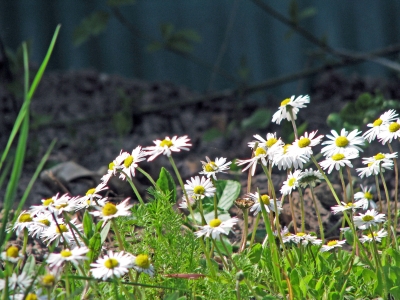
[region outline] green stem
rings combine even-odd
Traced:
[[[129,183],[136,196],[141,204],[144,205],[144,202],[136,187],[131,179],[125,172],[121,171],[119,171],[125,175],[125,177]]]
[[[136,169],[144,175],[153,185],[153,186],[157,188],[158,187],[156,183],[150,175],[151,174],[149,174],[145,171],[139,167],[136,167]]]
[[[318,208],[317,203],[315,198],[314,189],[312,185],[310,185],[311,194],[313,203],[316,211],[317,216],[320,229],[320,237],[323,243],[324,243],[324,230],[320,213]]]
[[[218,255],[219,255],[224,266],[227,271],[229,271],[229,266],[228,266],[226,261],[225,260],[224,256],[218,247],[215,240],[212,238],[211,237],[212,242],[214,246],[214,247],[218,253]]]
[[[344,202],[347,203],[348,203],[348,200],[346,191],[346,187],[343,175],[342,168],[341,166],[339,170],[339,175],[343,191]]]
[[[293,115],[292,107],[288,105],[287,107],[287,111],[289,112],[291,118],[291,122],[293,127],[295,138],[296,139],[298,139],[298,133],[294,118],[294,113]]]
[[[248,210],[249,209],[245,208],[242,210],[243,212],[244,226],[242,236],[242,240],[241,245],[239,249],[239,253],[243,251],[245,251],[244,250],[246,246],[248,231]]]
[[[391,201],[389,195],[389,194],[385,180],[382,172],[382,168],[380,166],[380,172],[381,180],[383,184],[386,198],[388,213],[388,228],[390,229],[392,225],[391,218]],[[388,244],[390,244],[391,238],[391,230],[388,230]]]
[[[397,227],[398,219],[398,214],[397,210],[398,206],[398,196],[399,176],[399,172],[398,170],[397,159],[393,157],[395,176],[395,189],[394,198],[395,196],[394,210],[395,214],[394,215],[394,221],[393,228],[396,230],[393,230],[394,234],[394,239],[396,240]],[[388,142],[388,146],[392,154],[394,153],[393,150],[392,146]]]
[[[378,175],[375,175],[375,183],[377,190],[379,205],[379,212],[382,213],[383,213],[382,201],[380,189]]]
[[[203,226],[207,224],[207,223],[204,216],[203,208],[202,204],[202,200],[200,200],[202,199],[198,200],[199,204],[199,212],[201,216],[202,222],[202,224]]]
[[[298,191],[300,196],[301,214],[301,228],[302,232],[305,232],[305,217],[304,200],[303,194],[300,187],[299,189],[298,187]]]
[[[346,167],[348,178],[348,180],[349,184],[348,182],[350,189],[350,201],[353,202],[354,202],[354,192],[353,188],[352,179],[351,171],[350,167],[346,165]]]
[[[261,213],[258,213],[256,217],[256,219],[254,225],[252,234],[249,247],[251,249],[252,246],[256,235],[256,233],[258,226],[261,215]]]

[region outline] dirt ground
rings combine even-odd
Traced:
[[[213,159],[222,156],[231,160],[237,158],[249,158],[250,154],[247,144],[255,133],[265,136],[267,132],[281,133],[281,127],[271,123],[266,129],[242,129],[240,125],[242,120],[249,117],[255,110],[263,107],[259,104],[234,97],[213,100],[190,105],[176,105],[164,111],[137,113],[144,107],[182,101],[199,95],[184,87],[180,87],[168,82],[148,82],[100,73],[90,70],[55,72],[45,75],[32,101],[32,124],[26,161],[18,195],[22,194],[40,159],[53,139],[58,141],[44,169],[53,171],[54,177],[49,176],[49,172],[42,174],[41,179],[36,182],[27,202],[27,206],[33,204],[58,192],[63,193],[67,190],[74,195],[82,194],[98,182],[109,162],[118,155],[121,149],[129,151],[139,145],[145,147],[153,144],[153,140],[176,135],[188,135],[193,145],[190,151],[173,155],[185,181],[201,170],[200,160],[205,160],[206,155]],[[375,93],[378,89],[387,99],[400,99],[400,79],[389,80],[365,78],[358,76],[347,77],[338,72],[327,72],[315,78],[310,94],[311,104],[299,113],[299,124],[308,120],[308,131],[318,129],[320,134],[330,133],[325,120],[329,113],[338,111],[349,101],[353,101],[363,92]],[[0,83],[0,111],[2,115],[0,123],[0,144],[4,146],[21,102],[4,85]],[[336,203],[324,183],[316,189],[319,204],[325,227],[330,229],[339,219],[330,213],[330,206]],[[144,162],[140,166],[156,178],[162,165],[169,167],[168,160],[163,156],[150,163]],[[317,220],[308,192],[306,190],[307,230],[318,231]],[[128,188],[114,181],[110,186],[115,192],[114,197],[125,197],[131,194]],[[260,167],[253,181],[254,192],[257,185],[263,192],[267,184]],[[270,94],[267,98],[268,106],[274,112],[282,100]],[[138,174],[136,181],[141,193],[146,194],[147,180]],[[371,156],[382,150],[379,144],[375,143],[361,156]],[[285,174],[276,172],[273,177],[276,188],[285,180]],[[239,173],[224,176],[231,179],[239,178],[245,185],[247,173]],[[287,206],[281,217],[282,224],[289,224],[291,217]],[[388,175],[389,187],[394,194],[394,179]],[[370,178],[357,182],[370,185]],[[241,212],[234,207],[231,212],[240,216]],[[294,199],[298,205],[298,196],[295,192]],[[377,117],[382,109],[377,108]]]

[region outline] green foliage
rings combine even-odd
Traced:
[[[97,36],[105,30],[109,20],[110,16],[108,12],[104,11],[95,11],[88,16],[84,18],[78,26],[74,29],[73,36],[73,42],[75,46],[79,46],[92,36]],[[114,2],[116,1],[111,1]]]
[[[241,129],[243,130],[254,129],[252,130],[266,129],[270,123],[271,122],[272,112],[270,109],[261,108],[256,110],[255,110],[253,114],[249,117],[242,120],[241,123]]]
[[[343,128],[350,130],[359,129],[362,125],[373,122],[377,117],[377,112],[384,111],[390,109],[400,109],[400,102],[397,100],[393,100],[385,99],[381,93],[378,92],[374,95],[367,93],[363,93],[354,101],[346,104],[339,113],[332,113],[328,116],[327,121],[328,126],[339,132]]]
[[[169,198],[171,203],[176,203],[177,194],[176,189],[176,185],[173,178],[169,172],[163,167],[162,166],[159,177],[156,183],[159,188],[163,191],[166,196],[167,194]]]

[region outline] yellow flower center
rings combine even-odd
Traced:
[[[285,144],[283,148],[283,154],[286,154],[288,150],[291,145],[292,144]]]
[[[362,217],[362,220],[366,222],[374,220],[374,217],[370,215],[366,215]]]
[[[43,224],[47,226],[50,226],[51,223],[50,222],[48,219],[41,219],[43,220],[39,220],[38,222]]]
[[[68,206],[68,204],[66,203],[62,203],[64,204],[61,204],[54,207],[59,210],[60,209]]]
[[[379,118],[377,119],[373,122],[373,126],[375,127],[379,126],[384,122]]]
[[[19,253],[19,249],[15,246],[10,246],[6,251],[6,256],[9,257],[13,258],[17,258]]]
[[[302,138],[298,141],[298,145],[301,149],[302,148],[306,147],[310,145],[311,141],[309,138]]]
[[[68,232],[68,229],[66,225],[64,224],[58,224],[60,225],[56,226],[56,233],[61,234],[59,233],[63,232],[61,233]]]
[[[28,293],[28,294],[25,298],[25,300],[35,300],[39,299],[36,294],[32,293]]]
[[[213,172],[218,169],[218,167],[215,163],[215,162],[212,161],[208,163],[204,166],[204,170],[207,172]]]
[[[267,195],[265,194],[261,196],[261,200],[265,205],[269,205],[270,203],[270,197]]]
[[[278,140],[274,137],[269,139],[266,141],[266,146],[268,147],[272,147]]]
[[[349,143],[349,139],[348,141],[347,137],[343,136],[340,136],[336,138],[335,142],[336,146],[341,147],[346,147]]]
[[[165,139],[160,143],[160,147],[165,147],[166,145],[169,149],[172,145],[173,147],[173,144],[171,140],[167,140]]]
[[[43,206],[48,206],[52,204],[53,202],[54,204],[54,200],[51,198],[49,198],[43,201]]]
[[[109,216],[114,215],[116,214],[118,210],[116,206],[116,205],[113,204],[109,202],[105,204],[102,210],[103,215],[105,216]]]
[[[285,106],[289,103],[291,99],[289,98],[284,99],[281,103],[280,106]]]
[[[43,276],[41,280],[42,285],[47,286],[53,286],[55,283],[55,279],[56,279],[54,275],[52,274],[47,274]]]
[[[355,205],[351,202],[349,202],[345,204],[345,207],[348,208],[352,207]]]
[[[25,222],[31,222],[32,220],[32,218],[30,214],[28,213],[24,213],[19,217],[18,221],[22,223]]]
[[[127,157],[124,161],[124,166],[127,168],[129,168],[133,162],[134,160],[133,156],[131,155]]]
[[[373,157],[375,158],[373,159],[377,160],[381,160],[385,158],[385,155],[381,153],[379,153]]]
[[[265,151],[266,150],[260,147],[258,147],[255,152],[255,157],[263,155],[266,155],[267,152]]]
[[[114,170],[115,164],[114,162],[110,162],[108,166],[109,171],[110,170]]]
[[[364,195],[365,198],[369,200],[372,200],[373,198],[373,194],[372,194],[369,192],[365,192]]]
[[[389,131],[393,133],[393,132],[397,132],[400,128],[400,124],[396,123],[398,122],[394,122],[390,124],[389,127]]]
[[[333,160],[335,161],[339,161],[343,159],[344,157],[345,159],[345,155],[340,153],[338,154],[334,154],[332,157]]]
[[[371,237],[375,237],[379,235],[375,232],[374,231],[372,235],[370,232],[367,236],[371,239],[373,238]]]
[[[288,184],[289,186],[293,186],[295,184],[296,180],[295,178],[291,178],[290,180],[289,178]]]
[[[193,190],[195,194],[203,195],[205,192],[205,188],[203,186],[199,185],[200,186],[195,186]]]
[[[108,259],[104,262],[104,266],[109,269],[112,269],[118,266],[119,264],[118,260],[114,258],[110,258]]]
[[[72,256],[72,252],[69,250],[62,250],[60,254],[61,254],[62,257],[68,257]]]
[[[141,268],[146,269],[148,269],[150,266],[150,261],[148,257],[148,255],[144,254],[140,254],[136,257],[135,264]]]
[[[329,241],[327,244],[327,246],[334,246],[338,244],[338,241],[336,240],[331,240],[333,241]]]
[[[86,193],[86,196],[93,195],[95,191],[95,188],[93,188],[89,189]]]
[[[302,237],[306,235],[304,232],[298,232],[296,235],[300,237]]]
[[[373,162],[370,163],[369,164],[368,162],[367,167],[371,167],[373,164]]]
[[[218,219],[214,219],[209,222],[209,226],[214,228],[219,226],[222,222],[222,221]]]

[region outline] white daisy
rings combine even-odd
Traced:
[[[53,199],[52,197],[53,201],[48,207],[50,211],[55,213],[59,215],[64,211],[69,212],[75,211],[75,208],[78,202],[79,197],[71,197],[67,194],[65,194],[60,197],[58,197],[58,193]]]
[[[58,224],[54,222],[41,234],[41,238],[42,238],[44,243],[47,242],[47,246],[54,242],[56,246],[61,242],[62,243],[66,242],[67,245],[72,246],[76,245],[76,242],[74,238],[78,239],[79,244],[83,245],[83,242],[79,240],[79,234],[71,231],[72,226],[70,226],[62,220],[59,221]],[[76,224],[76,218],[70,221],[70,222],[75,228],[79,230],[79,231],[82,236],[82,224]]]
[[[110,278],[116,277],[118,278],[122,276],[127,273],[129,268],[132,268],[133,264],[132,254],[127,254],[122,251],[118,253],[113,253],[112,251],[108,251],[108,255],[106,255],[102,258],[98,258],[96,262],[91,264],[91,272],[93,277],[99,279],[106,280]]]
[[[33,237],[38,238],[42,235],[43,232],[49,228],[54,221],[53,217],[51,212],[47,211],[45,211],[38,213],[33,219],[33,223],[29,228],[29,235]],[[56,218],[56,219],[58,223],[62,222],[62,219]]]
[[[256,167],[259,160],[260,160],[263,165],[266,166],[267,164],[267,150],[262,147],[257,147],[254,152],[254,156],[252,158],[245,160],[237,160],[236,163],[238,166],[241,165],[248,163],[248,165],[241,171],[243,172],[248,169],[251,173],[253,177],[254,176]]]
[[[124,158],[119,155],[113,160],[113,161],[109,163],[108,167],[107,174],[103,175],[101,179],[101,181],[106,185],[112,176],[116,176],[118,172],[121,168],[122,163],[124,162]]]
[[[98,211],[90,212],[93,216],[100,217],[104,222],[103,226],[105,225],[108,220],[122,216],[128,216],[132,215],[130,210],[133,206],[133,204],[129,204],[130,197],[121,202],[120,204],[116,205],[110,202],[106,202],[103,207],[98,207]]]
[[[253,149],[257,143],[258,146],[263,148],[268,151],[268,155],[272,158],[274,154],[277,149],[278,148],[284,145],[284,144],[280,137],[279,140],[276,136],[276,133],[267,133],[266,138],[266,139],[263,138],[259,135],[254,135],[254,137],[259,141],[253,141],[248,143],[248,146]]]
[[[211,161],[207,156],[206,158],[207,162],[201,161],[203,169],[204,170],[198,173],[201,174],[206,175],[208,179],[212,176],[215,180],[217,180],[216,175],[217,172],[226,173],[227,170],[229,170],[231,162],[226,162],[226,158],[220,157],[222,158],[216,158],[215,161]]]
[[[331,130],[332,135],[325,135],[331,141],[326,141],[321,144],[324,145],[329,145],[322,148],[321,152],[325,156],[331,156],[335,154],[347,152],[347,150],[353,150],[357,152],[363,151],[359,145],[364,145],[364,137],[357,136],[362,132],[355,129],[349,133],[343,128],[340,133],[340,136],[335,130]]]
[[[24,292],[31,284],[33,280],[30,275],[24,272],[23,271],[20,275],[16,275],[16,273],[13,273],[8,279],[8,283],[9,291],[13,291],[15,292],[19,290],[20,291]],[[0,291],[2,291],[5,287],[5,281],[4,279],[0,279]]]
[[[24,258],[24,256],[19,250],[19,248],[13,245],[12,245],[8,247],[7,250],[1,253],[1,260],[6,261],[13,262],[11,263],[16,263],[20,260]]]
[[[274,200],[269,197],[268,195],[264,194],[260,197],[258,192],[254,192],[256,193],[249,193],[247,196],[255,202],[253,206],[250,208],[250,212],[254,212],[254,215],[257,215],[261,210],[261,204],[262,202],[265,208],[268,213],[271,211],[275,212],[278,211],[278,214],[282,211],[281,202],[282,201],[276,200],[277,206],[278,209],[275,208]]]
[[[185,181],[188,183],[184,185],[186,191],[188,195],[194,197],[198,199],[202,199],[205,197],[213,197],[216,191],[216,189],[210,179],[203,176],[201,178],[198,176],[197,176],[190,178],[192,179]]]
[[[292,173],[291,170],[288,176],[286,181],[284,181],[280,191],[282,194],[283,195],[287,195],[289,194],[298,187],[299,187],[301,177],[303,175],[301,170],[296,170],[296,171]]]
[[[381,132],[383,127],[384,127],[389,123],[393,123],[398,115],[395,110],[391,109],[382,114],[381,116],[372,123],[367,124],[367,127],[371,127],[371,129],[370,129],[363,134],[363,137],[370,142],[376,138],[380,133]]]
[[[188,198],[190,204],[193,210],[195,208],[197,204],[196,201],[196,197],[192,195],[190,196],[188,195],[189,200]],[[184,209],[188,209],[188,202],[185,196],[184,198],[183,196],[182,201],[179,205],[179,208]]]
[[[366,210],[368,211],[364,214],[361,213],[357,216],[353,216],[354,225],[360,229],[364,230],[376,224],[381,223],[385,221],[385,216],[384,214],[380,214],[374,209]]]
[[[222,222],[222,221],[218,219],[214,219],[209,222],[209,224],[202,226],[197,226],[201,229],[198,231],[194,234],[198,237],[204,236],[206,237],[210,237],[214,239],[218,238],[220,234],[223,234],[228,235],[233,226],[238,222],[238,218],[237,217],[233,217],[233,218],[227,220]]]
[[[356,202],[347,202],[349,203],[342,202],[341,201],[342,205],[336,205],[331,207],[333,214],[338,214],[336,213],[343,212],[348,210],[352,210],[353,213],[358,209],[364,206],[364,204],[362,201],[358,201]]]
[[[277,166],[280,171],[281,169],[285,170],[289,168],[301,169],[303,168],[303,164],[307,163],[309,160],[306,156],[294,154],[290,151],[289,150],[292,146],[291,144],[287,144],[285,145],[280,147],[276,149],[272,158],[272,163]]]
[[[76,247],[72,250],[68,249],[64,249],[59,253],[50,253],[46,261],[47,261],[48,264],[50,268],[57,267],[57,268],[63,265],[64,262],[70,262],[75,265],[79,265],[80,261],[88,259],[86,255],[89,251],[88,247],[83,246],[85,247]]]
[[[294,242],[297,244],[301,243],[303,245],[313,244],[314,245],[320,245],[322,242],[322,240],[318,239],[316,236],[302,232],[298,232],[297,234],[293,235],[292,240]]]
[[[188,147],[193,145],[188,143],[190,140],[186,135],[181,137],[174,136],[171,140],[168,136],[163,140],[157,140],[153,141],[155,145],[156,146],[150,146],[143,149],[147,151],[144,155],[149,155],[148,161],[151,161],[158,156],[162,154],[167,156],[171,156],[172,152],[181,152],[179,151],[184,150],[188,151],[189,149]]]
[[[392,159],[398,156],[396,151],[395,153],[389,154],[378,153],[378,154],[372,157],[363,158],[363,164],[367,164],[367,167],[361,168],[357,168],[357,172],[359,172],[359,176],[362,178],[365,176],[369,177],[371,175],[376,175],[380,173],[381,171],[385,173],[385,170],[391,170],[394,164]]]
[[[371,188],[365,187],[362,184],[361,187],[362,191],[354,194],[354,199],[363,204],[363,209],[366,210],[370,204],[374,209],[376,205],[374,201],[373,203],[373,195],[371,192]]]
[[[400,119],[397,119],[397,121],[386,124],[382,127],[380,133],[378,134],[378,138],[382,144],[386,144],[387,142],[391,143],[393,139],[399,139],[400,135]]]
[[[50,198],[44,199],[41,200],[42,204],[42,205],[35,206],[31,206],[29,211],[33,216],[38,214],[42,212],[46,212],[50,211],[49,208],[54,202],[58,197],[59,194],[56,195]]]
[[[327,158],[323,161],[319,163],[321,167],[325,170],[327,170],[328,175],[329,174],[331,173],[333,169],[339,170],[342,167],[347,166],[351,168],[353,167],[353,166],[350,161],[350,160],[358,157],[359,155],[357,151],[346,151],[342,153],[337,153]]]
[[[341,248],[343,244],[345,244],[346,241],[344,240],[341,241],[337,240],[332,240],[327,243],[327,244],[322,246],[320,250],[322,252],[330,251],[332,249],[341,247],[339,248]]]
[[[133,256],[133,266],[132,266],[137,272],[142,273],[142,272],[147,274],[151,277],[153,277],[155,272],[153,265],[152,265],[148,256],[149,255],[144,254],[140,254],[136,256]]]
[[[272,118],[272,122],[276,122],[278,125],[285,118],[289,121],[291,121],[291,117],[289,111],[290,109],[292,112],[294,120],[296,120],[299,109],[307,106],[305,104],[310,102],[310,99],[308,95],[304,95],[306,96],[299,96],[296,98],[293,96],[282,101],[280,106],[277,112],[275,112]]]
[[[319,183],[324,179],[322,175],[319,171],[320,170],[313,170],[311,167],[309,170],[305,169],[300,179],[300,186],[303,188],[307,188],[305,187],[310,186],[315,187],[317,183]]]
[[[135,175],[135,170],[138,166],[138,162],[145,160],[146,152],[142,151],[141,146],[137,146],[132,152],[131,154],[127,152],[122,152],[122,149],[120,155],[123,162],[120,167],[121,167],[120,171],[122,171],[120,174],[119,178],[123,179],[124,181],[126,177],[125,174],[131,179],[136,176]]]
[[[290,233],[288,228],[285,225],[283,229],[281,229],[281,235],[283,243],[287,243],[294,242],[295,236],[294,234]],[[275,232],[275,235],[277,235],[277,232]]]
[[[304,135],[297,139],[292,143],[292,148],[291,146],[288,150],[292,155],[296,157],[299,156],[304,156],[308,158],[312,156],[313,152],[312,148],[320,143],[324,135],[320,135],[317,137],[314,136],[317,134],[317,131],[314,131],[309,134],[306,131]]]
[[[381,229],[378,231],[373,231],[371,235],[371,233],[366,234],[368,235],[364,235],[360,238],[360,242],[364,243],[369,242],[371,242],[375,240],[375,242],[381,242],[382,238],[386,237],[388,234],[386,230],[385,229]]]
[[[21,231],[23,231],[26,227],[27,231],[33,223],[33,216],[27,211],[25,210],[21,212],[16,221],[13,227],[9,227],[7,231],[16,231],[16,234],[19,235]]]
[[[39,281],[40,285],[48,289],[54,287],[57,283],[59,280],[61,276],[61,269],[59,268],[54,268],[51,270],[47,268],[47,270],[45,274],[41,276],[39,276]]]

